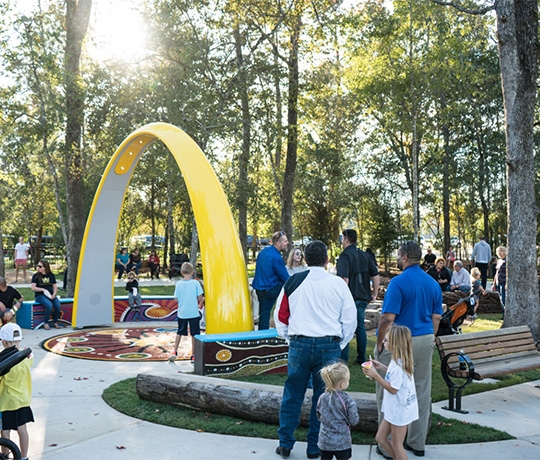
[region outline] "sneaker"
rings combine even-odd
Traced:
[[[177,359],[177,351],[175,351],[168,357],[168,361],[173,362]]]
[[[193,365],[195,360],[194,358],[194,355],[191,355],[190,357],[190,361]]]

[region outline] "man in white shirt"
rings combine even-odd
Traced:
[[[324,384],[319,372],[324,366],[339,360],[341,351],[353,337],[357,323],[356,305],[347,285],[343,279],[325,272],[328,258],[326,245],[320,241],[313,241],[305,248],[305,257],[309,270],[295,274],[285,283],[277,300],[274,318],[278,334],[289,342],[288,369],[288,376],[285,383],[280,411],[280,427],[278,431],[280,441],[275,453],[287,459],[295,443],[294,432],[299,424],[301,408],[310,377],[313,382],[313,393],[307,440],[307,458],[318,458],[319,452],[317,445],[320,423],[316,414],[316,408],[319,397],[324,392]]]
[[[21,267],[23,271],[24,281],[27,282],[26,273],[26,265],[28,257],[29,246],[26,242],[25,244],[22,235],[19,239],[19,243],[17,243],[15,247],[14,254],[16,270],[16,278],[15,282],[18,282],[19,269],[20,271]]]
[[[459,290],[463,292],[470,292],[471,285],[469,272],[463,267],[463,262],[459,261],[455,261],[454,270],[451,281],[450,286],[451,291]]]
[[[487,282],[487,278],[488,266],[491,261],[492,256],[491,249],[490,245],[486,242],[486,238],[484,235],[479,242],[475,244],[473,251],[472,258],[475,264],[474,266],[479,268],[481,275],[481,282],[484,289],[486,289]]]

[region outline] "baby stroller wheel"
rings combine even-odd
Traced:
[[[0,460],[21,460],[21,453],[17,445],[12,441],[6,438],[0,438]]]

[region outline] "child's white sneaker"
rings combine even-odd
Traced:
[[[175,351],[168,357],[168,361],[173,362],[177,359],[177,351]]]

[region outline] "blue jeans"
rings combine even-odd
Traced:
[[[136,296],[134,296],[133,292],[128,292],[128,303],[131,309],[132,308],[133,308],[135,304],[137,308],[140,308],[142,304],[142,299],[139,293],[138,292]]]
[[[266,290],[257,290],[257,295],[259,302],[259,324],[258,329],[261,330],[265,329],[269,329],[269,324],[271,311],[280,293],[283,283],[281,283],[276,286],[270,289]]]
[[[126,270],[128,273],[133,270],[134,270],[137,275],[139,274],[139,270],[142,265],[142,262],[134,262],[136,263],[131,263],[127,264],[127,266]]]
[[[505,284],[503,285],[497,285],[496,287],[499,294],[502,307],[503,311],[503,315],[505,310],[506,285]]]
[[[368,305],[368,301],[355,301],[357,309],[357,327],[356,331],[357,347],[357,353],[356,362],[361,363],[365,362],[366,358],[365,354],[367,345],[367,335],[365,327],[365,311]],[[342,351],[341,354],[341,359],[347,364],[349,357],[349,343]]]
[[[339,340],[331,337],[313,338],[295,336],[291,338],[289,346],[288,365],[288,376],[284,386],[282,403],[280,409],[280,427],[278,431],[281,446],[292,449],[295,443],[294,432],[300,421],[300,414],[309,379],[313,379],[313,393],[311,410],[309,420],[309,428],[307,436],[307,454],[315,454],[319,452],[317,445],[320,426],[316,413],[317,402],[325,387],[319,372],[323,367],[339,360],[340,352]]]
[[[37,294],[34,299],[45,308],[44,324],[48,323],[52,312],[52,319],[54,324],[57,323],[60,316],[61,310],[61,305],[59,300],[56,296],[53,300],[51,300],[43,294]]]

